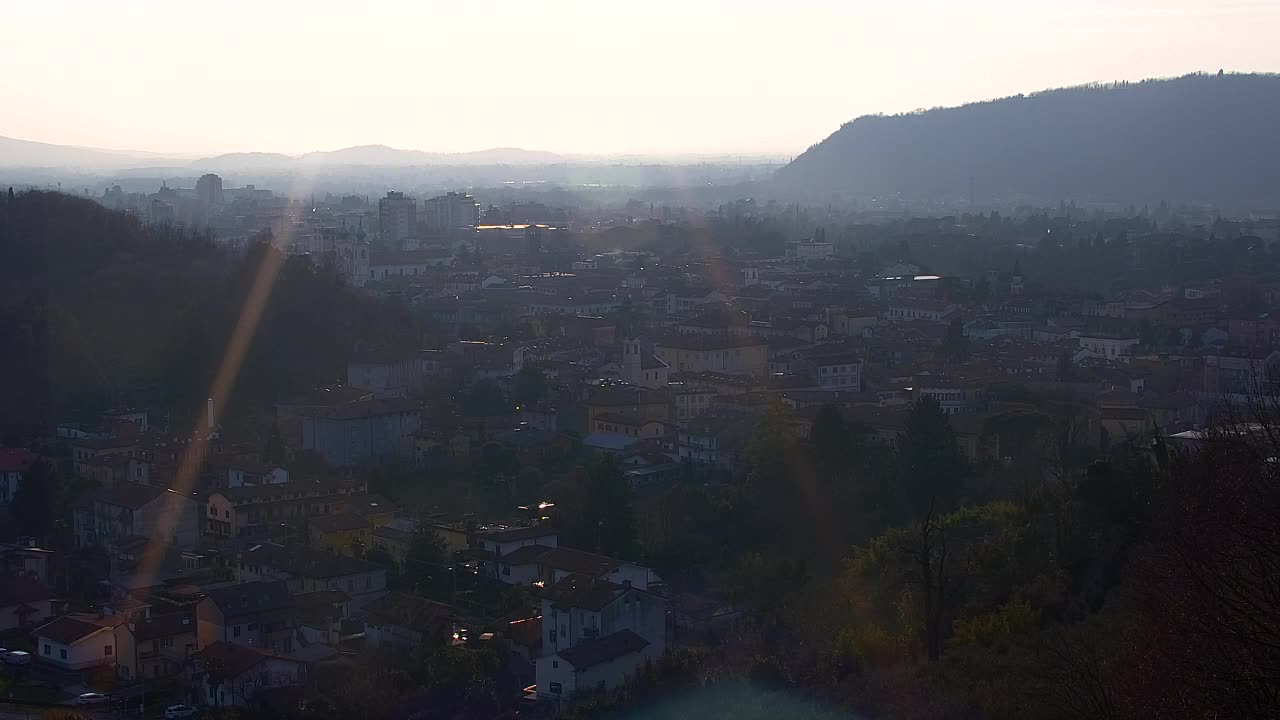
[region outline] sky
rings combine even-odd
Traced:
[[[1174,76],[1196,71],[1280,71],[1280,0],[781,0],[644,0],[399,1],[245,0],[5,2],[0,15],[0,136],[71,145],[201,155],[238,151],[306,152],[366,144],[445,152],[511,147],[585,154],[798,154],[860,114],[902,112],[1091,82]]]

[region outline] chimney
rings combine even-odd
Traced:
[[[214,424],[214,403],[213,398],[209,397],[206,404],[207,422],[208,431],[212,431]]]

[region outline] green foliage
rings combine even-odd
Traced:
[[[69,490],[65,481],[50,461],[37,459],[25,472],[12,501],[11,510],[23,533],[39,538],[48,538],[56,522],[66,515]]]
[[[0,308],[0,334],[11,339],[0,357],[0,393],[7,399],[0,411],[0,437],[26,438],[47,435],[55,422],[74,417],[93,417],[102,409],[124,403],[169,408],[180,426],[202,412],[215,373],[227,355],[234,326],[261,311],[226,407],[228,414],[257,411],[312,387],[343,381],[347,363],[356,348],[398,351],[418,349],[419,329],[404,306],[355,293],[334,273],[301,256],[287,258],[265,243],[254,244],[238,259],[214,246],[206,235],[168,226],[143,226],[136,218],[108,210],[90,201],[49,192],[24,192],[0,213],[0,283],[7,291]],[[260,275],[264,281],[263,305],[248,306]]]
[[[514,378],[513,400],[516,404],[521,406],[534,403],[543,399],[549,393],[549,384],[546,377],[541,368],[533,364],[525,364]]]
[[[405,587],[424,596],[443,601],[451,601],[455,580],[448,555],[446,544],[433,527],[424,523],[415,534],[406,552],[401,575]]]
[[[958,647],[974,644],[989,646],[999,642],[1007,642],[1030,631],[1038,624],[1040,613],[1025,600],[1016,600],[1002,606],[994,611],[967,618],[958,619],[953,626],[952,635],[948,642],[949,647]]]
[[[942,513],[956,507],[964,480],[969,474],[968,463],[960,449],[948,419],[937,402],[931,398],[925,397],[916,402],[908,418],[906,427],[897,439],[897,478],[901,499],[900,504],[910,517],[921,518],[933,508]]]
[[[626,484],[622,468],[614,458],[606,455],[584,477],[580,472],[572,481],[566,497],[557,500],[557,511],[562,523],[561,533],[565,545],[625,559],[635,559],[639,552],[630,490]]]

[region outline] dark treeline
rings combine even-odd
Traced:
[[[200,410],[256,276],[272,249],[267,237],[238,257],[220,250],[202,233],[166,226],[144,226],[135,218],[106,210],[93,202],[55,193],[27,192],[4,198],[0,211],[0,333],[5,351],[0,354],[0,375],[5,399],[0,424],[9,443],[51,432],[53,423],[81,416],[91,418],[103,408],[134,404],[171,409],[175,423],[186,423]],[[306,388],[343,380],[349,355],[358,347],[418,347],[417,328],[405,309],[352,293],[337,276],[301,257],[272,258],[279,271],[226,410],[233,413],[261,408]]]
[[[1276,717],[1280,704],[1274,692],[1280,632],[1275,621],[1280,584],[1275,522],[1280,501],[1274,457],[1280,438],[1224,424],[1198,452],[1176,449],[1150,438],[1105,449],[1089,446],[1073,429],[1075,407],[1057,397],[1029,397],[1036,410],[993,417],[987,425],[1007,449],[1003,462],[967,460],[938,405],[926,399],[917,404],[894,449],[868,442],[866,429],[845,423],[834,407],[823,409],[807,438],[789,433],[778,410],[765,414],[747,447],[748,471],[740,483],[679,483],[664,501],[665,542],[647,549],[650,561],[684,582],[697,575],[730,589],[746,618],[721,645],[675,652],[616,693],[584,699],[570,712],[575,717],[625,717],[678,691],[737,678],[867,717],[988,718]],[[1276,417],[1276,402],[1260,399],[1251,418]]]

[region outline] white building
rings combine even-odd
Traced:
[[[586,689],[611,689],[623,683],[645,662],[660,657],[665,650],[666,600],[630,585],[572,575],[546,588],[542,600],[543,655],[535,661],[538,695],[544,699],[560,700]]]
[[[434,233],[446,233],[456,231],[473,231],[479,224],[480,207],[473,197],[465,193],[449,192],[445,195],[425,200],[423,209],[425,223],[428,231]]]
[[[1078,339],[1081,347],[1088,350],[1099,357],[1110,359],[1122,358],[1130,355],[1133,348],[1140,344],[1140,340],[1136,337],[1114,337],[1081,335]]]

